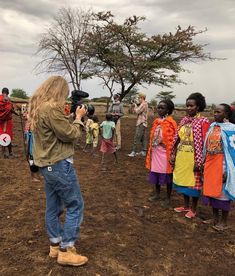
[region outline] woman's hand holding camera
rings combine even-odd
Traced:
[[[137,107],[137,106],[136,102],[132,102],[132,107],[135,107],[133,108]]]
[[[82,117],[86,115],[87,111],[87,110],[84,105],[80,105],[82,106],[78,106],[76,110],[76,118],[77,120],[81,120]]]

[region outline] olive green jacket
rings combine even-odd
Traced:
[[[57,105],[51,106],[48,102],[42,105],[39,111],[39,119],[36,127],[33,132],[33,157],[35,165],[41,167],[53,165],[54,163],[72,156],[74,153],[74,146],[73,142],[81,135],[81,129],[83,125],[80,120],[74,120],[72,124],[68,117],[64,115],[63,108]]]

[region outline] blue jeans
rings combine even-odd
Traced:
[[[53,165],[40,168],[40,172],[41,172],[44,178],[45,183],[46,203],[46,212],[45,216],[47,232],[52,243],[60,243],[61,248],[65,248],[69,246],[73,246],[80,233],[80,226],[82,222],[83,218],[83,214],[84,204],[80,189],[79,183],[77,177],[73,164],[65,160],[61,160]],[[67,210],[65,217],[64,225],[62,226],[59,216],[63,213],[65,207]]]

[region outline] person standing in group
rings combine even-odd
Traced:
[[[152,202],[158,200],[160,197],[160,189],[161,185],[167,185],[167,198],[165,206],[168,207],[170,206],[170,202],[172,187],[172,167],[169,162],[173,144],[173,139],[176,133],[177,129],[177,125],[175,121],[171,115],[174,109],[174,103],[170,100],[163,100],[159,102],[157,108],[157,112],[159,117],[154,120],[150,133],[150,138],[148,152],[146,160],[146,169],[150,170],[149,177],[149,182],[155,186],[154,195],[148,199]]]
[[[47,231],[50,241],[50,251],[49,256],[53,258],[57,258],[57,262],[62,265],[80,266],[84,264],[88,261],[87,257],[78,254],[74,245],[80,234],[80,228],[83,218],[83,214],[84,204],[75,170],[73,166],[74,142],[81,134],[81,129],[83,125],[81,118],[86,114],[86,110],[84,106],[76,108],[75,121],[71,124],[69,119],[64,113],[64,104],[69,94],[69,89],[67,81],[62,76],[52,76],[42,83],[32,96],[30,100],[29,111],[30,125],[33,135],[34,140],[33,147],[33,156],[35,165],[39,167],[45,183],[46,203],[46,212],[45,216]],[[60,217],[66,207],[66,211],[63,226],[60,221]]]
[[[0,95],[0,135],[5,133],[9,135],[12,141],[13,137],[13,126],[12,113],[14,113],[16,115],[18,115],[18,113],[14,111],[14,107],[9,98],[9,92],[8,88],[3,88],[2,91],[2,95]],[[12,143],[11,141],[10,144],[7,146],[8,150],[8,154],[7,156],[6,149],[3,145],[2,148],[2,153],[4,158],[14,157],[14,156],[12,152]]]
[[[40,182],[39,171],[39,167],[34,164],[33,157],[33,136],[32,132],[30,128],[29,117],[27,109],[23,114],[23,118],[25,119],[24,131],[24,135],[25,141],[24,140],[25,146],[25,151],[27,162],[28,160],[31,176],[31,180],[34,182]]]
[[[203,200],[205,204],[209,203],[212,207],[213,213],[213,220],[207,220],[203,223],[213,223],[213,228],[218,231],[224,231],[227,227],[227,220],[229,212],[231,208],[231,201],[235,199],[235,124],[235,115],[228,104],[219,104],[214,111],[215,122],[211,124],[207,134],[204,146],[204,154],[205,158],[204,165],[204,169]],[[222,213],[221,221],[220,218],[220,209]]]
[[[92,155],[95,155],[96,150],[98,146],[99,136],[99,128],[100,130],[99,124],[99,120],[97,116],[98,115],[93,115],[92,119],[93,121],[93,122],[90,126],[91,131],[93,139],[93,144]]]
[[[122,103],[120,101],[120,96],[119,94],[115,94],[113,97],[113,101],[109,109],[108,114],[109,112],[112,116],[112,119],[115,123],[116,124],[115,129],[115,135],[116,145],[116,149],[119,150],[121,149],[121,118],[124,114],[124,111]]]
[[[114,145],[113,140],[115,132],[115,124],[112,120],[112,115],[109,113],[107,113],[106,116],[106,120],[102,122],[100,126],[101,130],[101,137],[102,135],[101,146],[100,150],[102,153],[102,159],[101,163],[104,164],[104,154],[107,153],[113,153],[115,158],[115,163],[117,163],[117,158],[116,149]]]
[[[86,150],[89,146],[92,152],[93,144],[93,136],[90,126],[94,123],[93,120],[93,116],[88,114],[87,116],[87,120],[85,124],[86,136],[86,143],[84,148],[83,151],[86,152]]]
[[[196,211],[198,200],[200,196],[202,187],[201,175],[202,155],[204,139],[209,126],[209,120],[206,118],[201,116],[199,112],[202,112],[206,106],[205,97],[200,93],[193,93],[187,98],[186,102],[187,116],[182,119],[179,124],[177,133],[174,140],[173,150],[171,158],[171,163],[174,167],[173,174],[173,181],[175,190],[184,196],[184,207],[173,208],[175,212],[186,212],[185,217],[190,219],[196,216]],[[192,197],[192,206],[190,209],[190,197]]]
[[[146,136],[147,121],[148,111],[148,104],[146,100],[146,95],[143,93],[139,93],[138,98],[138,105],[137,103],[133,103],[134,111],[137,115],[136,129],[135,132],[133,147],[132,152],[127,156],[132,157],[133,157],[137,155],[146,156],[147,147]],[[141,146],[140,151],[141,152],[137,152],[139,145]]]

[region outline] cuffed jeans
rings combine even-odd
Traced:
[[[47,232],[50,240],[53,243],[59,243],[62,248],[73,246],[80,233],[80,226],[82,222],[83,218],[83,214],[84,204],[80,189],[79,183],[77,177],[73,164],[65,160],[61,160],[53,165],[40,168],[40,172],[41,172],[44,178],[45,183],[46,203],[46,212],[45,216]],[[60,221],[60,216],[63,212],[65,207],[67,209],[63,226]]]
[[[134,135],[133,151],[136,152],[137,152],[139,146],[140,151],[145,151],[147,150],[146,133],[146,128],[143,124],[139,124],[141,125],[136,126],[135,137]]]

